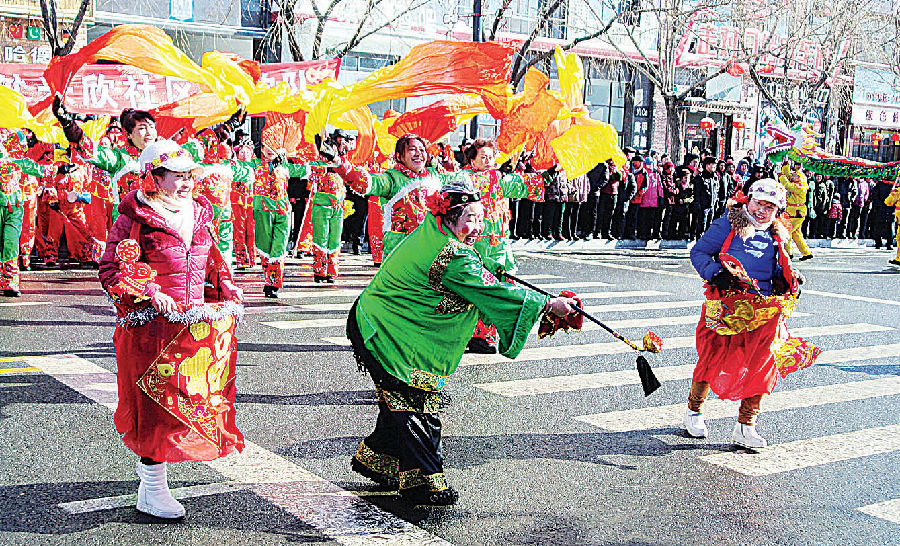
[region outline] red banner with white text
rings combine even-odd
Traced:
[[[73,112],[118,116],[124,108],[149,110],[184,98],[202,90],[198,84],[167,76],[160,76],[127,65],[88,65],[75,76],[66,91],[65,104]],[[337,79],[341,63],[339,58],[326,60],[288,63],[261,64],[261,81],[272,85],[285,82],[296,92],[329,78]],[[49,88],[43,78],[45,64],[26,64],[0,63],[0,85],[10,88],[23,94],[29,105],[35,103],[48,96]]]

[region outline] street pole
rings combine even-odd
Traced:
[[[482,0],[474,0],[473,9],[473,42],[480,42],[482,33],[481,20]],[[477,115],[470,121],[470,138],[476,139],[478,135],[478,117]]]

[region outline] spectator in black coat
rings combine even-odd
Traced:
[[[720,181],[716,172],[717,161],[714,157],[710,156],[704,159],[701,172],[693,177],[692,182],[694,193],[694,237],[699,238],[708,228],[713,219],[717,204]]]

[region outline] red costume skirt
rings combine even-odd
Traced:
[[[693,381],[709,383],[712,391],[722,399],[739,400],[761,394],[771,394],[779,376],[784,377],[790,373],[811,366],[822,351],[808,341],[790,335],[784,319],[791,314],[796,304],[796,299],[791,296],[762,296],[740,293],[728,295],[719,299],[708,299],[704,305],[701,318],[696,330],[696,345],[699,357],[693,376]]]
[[[126,446],[140,456],[163,462],[203,461],[215,459],[243,449],[243,437],[235,424],[235,381],[236,343],[234,339],[235,316],[225,315],[215,320],[203,320],[192,323],[171,322],[159,316],[140,326],[117,326],[113,338],[117,357],[118,404],[114,417],[114,423]]]

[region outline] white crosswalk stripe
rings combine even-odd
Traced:
[[[621,386],[640,383],[638,376],[633,369],[604,372],[546,377],[475,384],[478,388],[508,397],[533,395]],[[817,360],[818,365],[834,363],[840,363],[900,356],[900,344],[868,346],[831,351],[824,351]],[[655,367],[654,372],[660,381],[670,381],[687,379],[693,376],[694,364]],[[667,349],[690,346],[693,342],[693,337],[665,339]],[[500,362],[496,355],[467,355],[463,361],[483,363],[491,357],[490,362]],[[553,351],[546,351],[536,359],[542,360],[554,358]],[[803,333],[808,337],[816,335],[828,335],[827,330],[817,334],[809,329]],[[629,352],[630,348],[619,342],[615,345],[622,345],[624,349],[616,349],[616,353]],[[608,351],[612,350],[612,343],[595,345],[609,345]],[[595,352],[583,356],[599,354]],[[554,347],[540,349],[558,349]],[[565,358],[563,355],[555,358]],[[800,329],[794,329],[799,333]]]
[[[783,391],[777,391],[765,397],[764,408],[765,412],[787,410],[887,396],[900,395],[900,376]],[[576,420],[613,432],[626,432],[675,426],[680,424],[686,403],[641,408],[588,415],[576,416]],[[736,416],[738,403],[709,398],[702,408],[706,420],[732,417]]]
[[[621,312],[649,310],[660,310],[690,307],[696,307],[699,316],[699,310],[705,300],[690,300],[688,301],[663,301],[617,304],[609,304],[585,306],[585,310],[590,313]]]
[[[184,488],[174,491],[183,498],[251,488],[255,494],[321,532],[338,543],[350,546],[360,546],[373,543],[392,544],[418,544],[449,545],[449,543],[406,521],[380,509],[355,495],[282,457],[246,439],[243,452],[205,463],[227,479],[224,483]],[[81,394],[111,409],[116,408],[116,394],[106,387],[117,382],[114,374],[88,360],[72,355],[57,355],[31,359],[29,363]],[[69,502],[59,506],[64,510],[73,514],[133,505],[133,495]]]
[[[864,513],[893,523],[900,524],[900,499],[893,499],[890,500],[858,508],[858,510]]]
[[[627,353],[633,350],[625,343],[618,341],[587,344],[537,347],[523,349],[516,360],[545,360]],[[864,324],[849,324],[802,328],[795,328],[791,330],[792,335],[800,337],[807,337],[821,335],[844,335],[852,333],[868,333],[892,330],[892,328],[878,325]],[[506,357],[496,355],[466,355],[461,364],[466,366],[498,363],[508,361]],[[695,336],[678,336],[664,339],[663,350],[677,349],[695,346]],[[848,354],[857,355],[854,349],[848,349]],[[640,338],[634,338],[634,342],[640,344]]]
[[[329,318],[325,319],[290,320],[278,321],[267,321],[261,322],[261,324],[279,329],[285,330],[309,328],[326,328],[346,325],[346,318],[340,318],[334,319]]]
[[[890,425],[819,437],[773,445],[750,456],[740,451],[700,456],[700,460],[717,465],[748,476],[763,476],[791,471],[900,450],[900,425]]]
[[[317,288],[316,290],[304,291],[279,291],[279,299],[306,299],[332,297],[339,298],[354,298],[360,295],[364,286],[357,288],[344,287],[342,282],[342,288],[327,288],[328,285],[314,284],[309,288]],[[583,299],[598,298],[633,297],[644,297],[668,295],[670,293],[653,290],[643,290],[645,291],[597,292],[578,295]],[[596,281],[579,282],[552,284],[544,287],[548,290],[553,290],[571,288],[596,287],[608,287],[613,286],[608,283]]]

